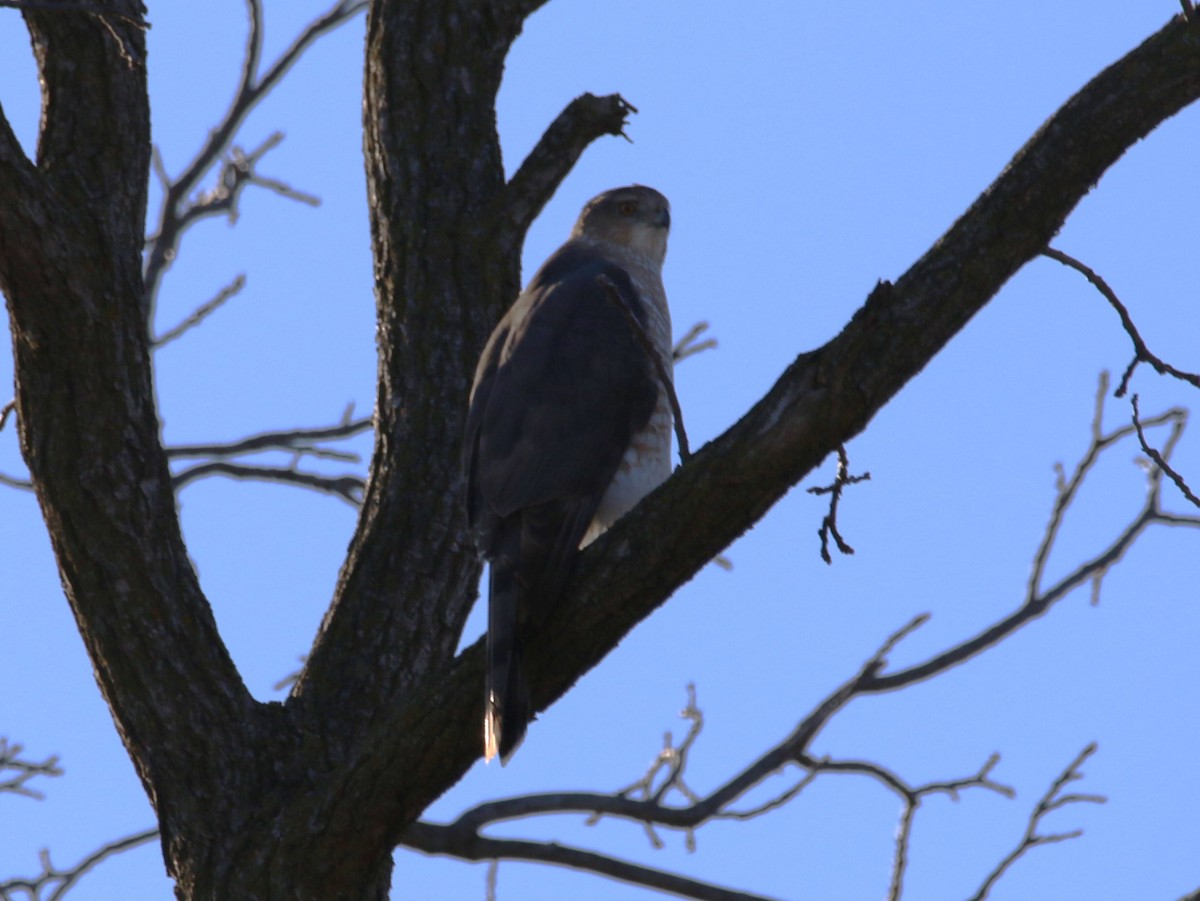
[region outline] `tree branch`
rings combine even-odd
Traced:
[[[283,138],[278,132],[251,154],[235,153],[223,169],[219,188],[194,204],[188,201],[204,176],[229,147],[243,121],[316,39],[366,9],[366,0],[339,0],[301,31],[288,48],[263,72],[259,73],[263,30],[261,0],[246,0],[250,24],[240,83],[225,114],[196,155],[175,180],[169,180],[160,161],[157,167],[164,189],[157,230],[147,242],[149,246],[144,269],[145,307],[147,322],[151,321],[162,276],[177,253],[179,242],[188,227],[205,216],[234,210],[238,192],[247,183],[279,184],[257,177],[253,171],[254,164]],[[308,195],[296,194],[304,203],[313,201]]]
[[[602,135],[629,137],[623,132],[630,113],[638,110],[618,94],[598,97],[586,92],[574,99],[555,119],[509,181],[498,198],[494,213],[503,245],[519,249],[530,225],[590,144]]]
[[[101,862],[120,853],[148,843],[158,838],[160,834],[158,829],[152,828],[105,844],[84,858],[74,866],[64,870],[54,867],[47,849],[39,854],[43,872],[36,877],[11,879],[0,883],[0,898],[8,898],[11,892],[20,890],[28,893],[32,901],[40,901],[42,891],[57,882],[45,901],[59,901],[85,875]]]
[[[174,445],[167,448],[167,455],[172,458],[199,457],[229,458],[266,451],[277,450],[319,454],[309,442],[335,440],[348,438],[371,429],[373,422],[371,417],[352,418],[353,405],[346,409],[340,424],[332,426],[275,430],[260,433],[229,443]],[[349,459],[358,459],[356,454]]]
[[[1160,374],[1168,375],[1187,382],[1195,387],[1200,387],[1200,375],[1180,371],[1151,353],[1134,324],[1128,311],[1108,284],[1093,270],[1075,258],[1055,249],[1047,247],[1042,254],[1083,274],[1088,280],[1108,301],[1118,313],[1123,327],[1133,343],[1135,356],[1125,371],[1114,396],[1120,398],[1126,393],[1130,379],[1137,365],[1142,362],[1148,363]]]
[[[365,482],[361,477],[352,475],[330,476],[304,472],[291,468],[255,466],[223,461],[212,461],[184,469],[173,476],[173,486],[177,491],[194,481],[212,475],[223,475],[238,479],[276,482],[295,485],[334,495],[356,507],[360,505]]]
[[[720,887],[593,852],[558,844],[471,836],[448,827],[418,822],[411,825],[403,838],[403,845],[428,854],[442,854],[473,861],[488,860],[521,860],[570,867],[636,885],[684,897],[706,901],[771,901],[767,897]]]
[[[1029,819],[1024,835],[1014,850],[1008,854],[986,878],[970,901],[984,901],[992,887],[1008,868],[1029,850],[1037,846],[1069,840],[1082,835],[1082,829],[1064,833],[1039,834],[1038,830],[1044,817],[1055,810],[1072,803],[1105,803],[1106,799],[1098,795],[1060,794],[1066,786],[1083,778],[1078,768],[1098,749],[1095,743],[1088,745],[1054,781],[1035,807]]]
[[[854,550],[844,539],[839,530],[837,520],[838,508],[842,494],[846,486],[869,480],[871,476],[869,472],[858,475],[849,475],[848,458],[844,445],[837,447],[838,466],[834,482],[827,486],[811,487],[807,489],[808,493],[819,496],[826,494],[830,495],[830,512],[824,517],[818,533],[821,542],[820,553],[822,560],[827,564],[832,564],[832,557],[828,549],[828,541],[832,536],[840,553],[847,555],[854,555]]]
[[[1131,400],[1133,415],[1132,420],[1141,447],[1161,473],[1168,475],[1187,500],[1195,506],[1200,507],[1200,500],[1191,490],[1182,476],[1167,463],[1167,459],[1181,435],[1187,417],[1181,416],[1172,420],[1172,428],[1164,452],[1160,452],[1150,447],[1144,434],[1143,423],[1139,420],[1138,395],[1134,394]],[[1152,421],[1150,425],[1157,424]]]
[[[290,484],[332,494],[357,507],[361,502],[365,480],[355,473],[333,476],[297,470],[298,462],[305,456],[357,463],[360,459],[358,454],[320,446],[319,442],[343,439],[370,430],[374,419],[367,417],[352,419],[353,405],[346,409],[341,422],[335,426],[278,430],[263,432],[234,442],[172,446],[165,449],[170,459],[195,458],[216,458],[175,471],[171,479],[176,491],[199,479],[213,475]],[[289,466],[264,466],[232,461],[236,458],[271,451],[289,452],[294,458]]]
[[[181,322],[160,335],[151,339],[152,346],[157,349],[180,337],[192,328],[198,325],[206,318],[231,298],[241,292],[245,285],[246,279],[244,274],[239,274],[233,281],[224,287],[211,299],[199,307]]]
[[[866,690],[870,692],[889,691],[929,678],[963,662],[997,643],[1017,629],[1043,614],[1077,588],[1090,582],[1096,591],[1103,576],[1124,554],[1143,530],[1154,524],[1200,527],[1200,517],[1185,517],[1163,513],[1160,508],[1161,492],[1161,471],[1156,469],[1148,474],[1145,500],[1142,507],[1109,546],[1046,589],[1041,587],[1045,566],[1062,524],[1064,514],[1086,476],[1095,465],[1101,452],[1134,433],[1133,426],[1126,426],[1105,434],[1099,432],[1098,417],[1094,422],[1091,443],[1069,482],[1060,478],[1057,495],[1050,522],[1036,553],[1030,581],[1021,607],[972,638],[925,662],[897,672],[872,678]],[[1155,424],[1186,421],[1186,411],[1175,407],[1151,421]],[[1102,402],[1106,381],[1102,380],[1099,395]]]
[[[707,331],[710,326],[708,322],[700,321],[693,325],[676,343],[673,349],[673,361],[677,363],[694,355],[709,349],[715,349],[718,345],[717,339],[713,338],[698,340],[700,335]]]
[[[34,762],[23,759],[20,755],[24,748],[19,744],[10,744],[6,738],[0,737],[0,775],[6,771],[13,771],[16,775],[0,780],[0,793],[11,793],[34,799],[41,799],[45,796],[39,791],[25,787],[28,782],[38,776],[57,777],[63,775],[63,770],[58,765],[59,757],[51,756],[40,762]]]

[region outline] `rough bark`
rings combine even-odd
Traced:
[[[566,110],[511,183],[503,178],[493,107],[506,53],[537,1],[375,0],[368,18],[365,123],[380,342],[376,445],[362,515],[331,606],[296,691],[285,705],[252,700],[228,657],[184,551],[154,405],[140,262],[150,144],[143,40],[136,0],[96,0],[109,16],[83,10],[30,10],[25,14],[42,70],[45,108],[36,162],[28,161],[0,116],[0,278],[13,326],[19,435],[76,619],[118,728],[161,820],[165,858],[182,898],[386,898],[392,846],[424,808],[456,782],[481,753],[482,647],[453,653],[475,592],[480,568],[463,526],[458,447],[470,371],[492,323],[519,288],[519,253],[526,227],[591,139],[621,129],[626,107],[618,98],[582,98]],[[548,707],[640,621],[841,443],[853,437],[1054,234],[1077,202],[1124,151],[1200,94],[1200,37],[1181,17],[1094,80],[1041,129],[982,197],[896,285],[881,284],[833,342],[796,360],[766,397],[582,557],[567,602],[546,627],[556,640],[532,646],[527,659],[536,707]]]

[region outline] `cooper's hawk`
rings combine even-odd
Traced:
[[[568,240],[543,265],[494,330],[478,363],[468,413],[463,454],[468,486],[468,518],[482,552],[490,562],[488,662],[484,732],[485,760],[499,754],[505,763],[524,736],[531,713],[528,689],[521,667],[520,631],[541,621],[562,592],[579,548],[595,538],[670,474],[672,416],[664,384],[645,347],[648,336],[668,375],[671,367],[671,325],[661,274],[670,222],[669,201],[654,189],[638,185],[606,191],[585,205]]]

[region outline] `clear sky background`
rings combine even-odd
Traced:
[[[721,433],[767,390],[791,359],[835,336],[879,278],[898,278],[984,189],[1037,127],[1081,85],[1179,13],[1175,0],[1009,3],[554,1],[530,19],[510,58],[497,113],[510,173],[563,105],[582,92],[620,92],[639,108],[625,140],[604,138],[591,147],[528,235],[526,275],[564,238],[583,201],[606,188],[639,181],[672,199],[673,227],[665,277],[677,331],[707,319],[721,347],[681,364],[676,381],[694,448]],[[537,791],[620,789],[646,771],[694,682],[706,720],[687,773],[692,788],[707,793],[777,741],[915,613],[934,615],[892,658],[910,664],[968,637],[1018,606],[1054,497],[1054,462],[1072,467],[1086,447],[1099,372],[1124,370],[1132,350],[1113,310],[1080,276],[1049,260],[1033,260],[849,447],[852,468],[873,478],[846,494],[839,521],[856,555],[822,563],[816,533],[827,502],[796,489],[728,552],[734,570],[705,569],[539,721],[508,768],[477,766],[426,814],[443,820],[484,799]],[[1100,743],[1077,790],[1107,795],[1107,805],[1073,805],[1047,818],[1045,831],[1086,830],[1082,839],[1032,851],[993,890],[994,899],[1174,899],[1200,886],[1200,690],[1196,683],[1200,533],[1159,527],[1148,532],[1106,580],[1096,608],[1083,590],[997,648],[929,684],[852,703],[813,744],[814,753],[878,761],[913,783],[968,776],[999,751],[995,778],[1018,789],[1015,801],[979,790],[927,800],[916,816],[906,898],[963,899],[1019,840],[1035,801],[1086,743]],[[321,40],[249,120],[238,143],[254,148],[277,128],[288,136],[259,169],[323,198],[317,210],[251,188],[235,228],[213,219],[190,231],[164,284],[158,328],[165,331],[241,272],[247,289],[193,333],[157,353],[157,383],[167,442],[230,440],[267,428],[332,424],[350,402],[366,413],[374,400],[373,298],[360,126],[363,19]],[[36,873],[40,847],[66,867],[105,841],[151,826],[154,818],[101,699],[61,590],[34,497],[7,489],[0,494],[0,731],[36,758],[59,753],[67,776],[38,782],[46,801],[0,796],[0,879]],[[208,479],[181,492],[181,515],[190,550],[228,647],[253,693],[265,700],[307,649],[329,599],[356,516],[349,504],[294,488]],[[494,834],[563,841],[781,898],[862,899],[884,896],[900,801],[866,777],[825,775],[784,809],[749,823],[716,823],[700,829],[694,854],[676,833],[656,852],[638,825],[564,817],[510,824]],[[1152,351],[1183,369],[1200,370],[1195,224],[1200,202],[1200,109],[1189,109],[1131,150],[1085,199],[1054,243],[1098,269],[1129,306]],[[200,4],[150,2],[149,46],[154,138],[172,175],[186,165],[230,98],[238,75],[246,19],[239,0]],[[1072,511],[1047,573],[1052,580],[1106,545],[1139,508],[1145,480],[1129,440],[1108,454]],[[37,130],[37,83],[19,13],[0,9],[0,103],[28,148]],[[593,876],[532,865],[500,865],[500,899],[636,899],[653,895]],[[156,843],[104,863],[69,896],[80,901],[171,898]],[[483,899],[486,867],[398,852],[394,898]],[[325,3],[268,0],[266,60],[272,59]],[[1133,382],[1145,415],[1197,402],[1197,392],[1141,369]],[[1187,434],[1174,462],[1200,486],[1200,438]],[[11,423],[0,436],[0,471],[24,474]],[[1128,401],[1108,400],[1105,424],[1128,421]],[[10,384],[11,356],[0,353],[0,383]],[[827,483],[830,465],[803,486]]]

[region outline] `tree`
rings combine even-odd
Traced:
[[[381,329],[377,440],[359,526],[332,607],[289,704],[259,704],[248,695],[223,646],[185,555],[152,399],[140,248],[149,154],[146,96],[137,9],[118,7],[107,18],[79,10],[28,9],[50,100],[36,167],[26,162],[10,131],[0,137],[6,169],[0,251],[18,369],[16,420],[73,608],[115,718],[160,816],[168,862],[184,896],[298,892],[318,897],[382,895],[390,874],[389,852],[410,822],[463,773],[478,755],[479,653],[454,654],[479,574],[473,550],[462,541],[455,453],[466,381],[477,349],[518,285],[519,251],[528,225],[590,141],[622,129],[625,110],[617,99],[582,100],[567,109],[511,180],[504,178],[494,126],[493,102],[507,49],[534,5],[496,4],[484,14],[464,5],[372,8],[368,28],[366,147]],[[640,620],[866,423],[1055,232],[1075,203],[1128,146],[1193,98],[1196,85],[1194,42],[1181,18],[1092,84],[1037,135],[986,196],[896,286],[882,285],[835,341],[797,360],[769,395],[729,433],[697,454],[657,496],[583,560],[570,603],[550,626],[559,641],[532,656],[541,707],[558,697]],[[107,81],[74,78],[77,67],[112,74]],[[81,133],[99,153],[78,155]]]

